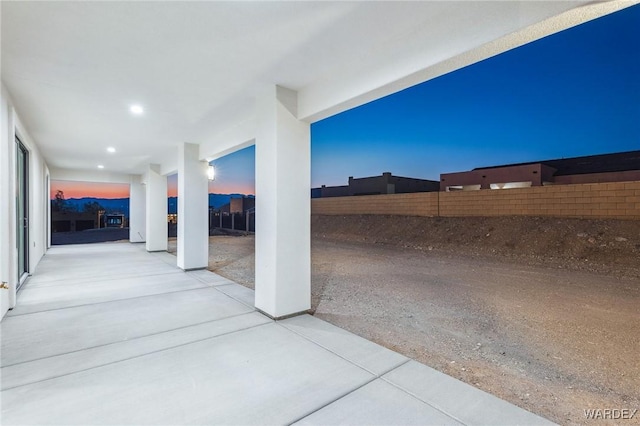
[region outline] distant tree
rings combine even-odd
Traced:
[[[104,207],[97,202],[95,201],[91,201],[93,202],[88,202],[83,205],[82,212],[85,213],[89,213],[96,214],[100,211],[104,211],[105,209]]]
[[[67,207],[68,207],[65,199],[64,192],[61,190],[57,190],[55,197],[51,202],[51,207],[52,211],[58,212],[62,212],[67,211]]]

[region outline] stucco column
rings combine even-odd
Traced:
[[[206,268],[208,264],[208,192],[207,161],[199,161],[199,146],[195,144],[183,143],[178,148],[178,213],[177,236],[177,266],[184,270],[189,270]]]
[[[130,243],[140,243],[146,241],[146,210],[145,187],[142,183],[141,176],[132,174],[130,184],[129,211],[129,227]]]
[[[168,243],[167,204],[167,178],[160,173],[160,166],[156,164],[150,164],[146,174],[146,197],[145,226],[146,250],[151,252],[158,251],[166,251]]]
[[[297,92],[274,86],[258,99],[258,124],[256,142],[256,249],[255,307],[273,318],[279,318],[307,311],[310,307],[310,125],[297,119]]]

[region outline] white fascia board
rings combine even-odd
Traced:
[[[315,122],[397,92],[534,41],[558,32],[637,4],[640,0],[612,1],[587,4],[583,2],[547,2],[533,3],[528,6],[527,21],[521,22],[521,29],[505,34],[498,34],[496,38],[486,40],[481,45],[462,52],[450,52],[452,56],[437,58],[415,52],[399,61],[387,61],[374,65],[366,64],[366,68],[352,68],[337,76],[312,84],[299,91],[298,98],[298,119],[310,122]]]
[[[186,143],[194,143],[199,145],[199,158],[208,162],[232,153],[255,144],[256,121],[254,117],[244,119],[234,124],[229,126],[223,131],[199,143],[196,141],[191,141]],[[166,176],[174,174],[178,172],[178,151],[179,147],[177,144],[173,149],[167,150],[157,163],[160,164],[160,173]]]

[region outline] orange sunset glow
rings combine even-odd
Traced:
[[[129,184],[100,183],[64,181],[58,180],[52,180],[51,185],[50,198],[54,199],[58,190],[64,191],[65,199],[90,197],[111,199],[116,198],[129,198]],[[227,194],[236,193],[249,195],[255,193],[255,186],[251,183],[223,182],[217,181],[209,182],[209,193]],[[168,183],[168,197],[177,197],[177,180],[175,175],[169,176]]]
[[[129,198],[129,184],[104,183],[84,182],[63,181],[59,180],[52,180],[50,188],[50,198],[54,199],[58,189],[64,192],[65,199],[89,197],[112,199],[115,198]]]
[[[224,181],[226,180],[221,178],[216,178],[216,180],[209,183],[209,193],[224,194],[236,194],[255,195],[255,185],[252,181],[250,182]],[[177,175],[169,175],[167,181],[167,193],[168,197],[177,197]]]
[[[226,194],[235,194],[233,193],[248,195],[255,195],[255,186],[253,182],[249,183],[226,183],[214,181],[209,183],[209,193]]]

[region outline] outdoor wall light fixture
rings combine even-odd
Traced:
[[[213,165],[209,165],[207,171],[208,180],[210,181],[214,181],[215,179],[215,169]]]
[[[134,104],[130,106],[130,112],[135,115],[142,115],[144,112],[144,110],[142,106],[137,104]]]

